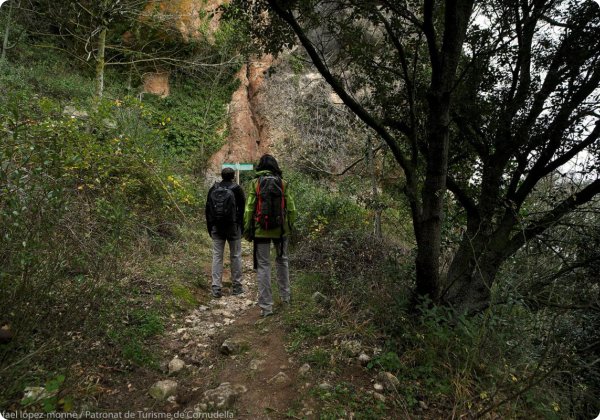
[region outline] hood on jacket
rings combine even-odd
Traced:
[[[271,175],[272,176],[280,176],[281,178],[281,175],[278,175],[272,171],[268,170],[264,170],[260,171],[257,171],[255,177],[256,178],[260,177],[261,176]]]

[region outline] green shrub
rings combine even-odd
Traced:
[[[331,359],[331,355],[327,349],[320,348],[316,348],[309,352],[302,357],[302,362],[308,363],[312,366],[320,368],[324,368],[330,365]]]
[[[314,388],[311,393],[313,396],[318,398],[324,405],[319,414],[319,419],[329,419],[333,420],[346,417],[351,412],[357,420],[371,420],[385,418],[386,410],[386,405],[379,401],[374,400],[371,394],[362,392],[356,385],[346,382],[340,382],[334,386],[332,390],[327,390],[319,388]]]
[[[151,312],[141,309],[137,309],[121,314],[123,320],[125,320],[119,328],[110,329],[107,333],[108,338],[121,349],[121,355],[126,362],[131,362],[139,366],[155,366],[156,362],[154,354],[145,346],[145,340],[162,333],[163,329],[162,321],[159,315],[155,312]]]
[[[334,190],[330,184],[293,172],[285,177],[294,196],[298,214],[293,233],[294,237],[297,241],[304,241],[308,238],[313,239],[328,235],[332,231],[345,228],[351,228],[359,232],[369,225],[365,210],[354,201],[351,194],[347,194]]]
[[[170,287],[175,298],[177,298],[182,306],[193,307],[198,305],[198,301],[189,288],[183,285],[179,284],[174,284]]]
[[[211,38],[188,46],[196,62],[211,65],[172,71],[172,97],[166,99],[144,94],[144,103],[134,99],[128,72],[117,66],[106,67],[104,99],[93,100],[94,74],[58,50],[35,48],[23,41],[9,53],[9,59],[0,66],[0,302],[10,302],[10,309],[0,314],[0,326],[8,325],[18,333],[18,339],[0,347],[3,385],[0,389],[0,410],[20,401],[25,387],[49,383],[65,372],[86,376],[82,369],[96,368],[98,360],[126,369],[132,365],[153,366],[155,361],[151,344],[162,331],[163,318],[174,301],[184,301],[186,307],[197,302],[187,285],[191,277],[201,285],[193,257],[168,280],[144,270],[175,246],[172,240],[196,229],[205,191],[197,171],[220,145],[227,133],[227,105],[237,85],[234,76],[243,60],[236,49],[241,38],[233,23],[227,23]],[[52,409],[67,409],[73,403],[71,398],[48,401]],[[82,377],[60,383],[62,396]],[[191,250],[203,250],[202,238],[194,237]],[[162,259],[157,266],[174,265]]]
[[[161,132],[165,147],[176,152],[185,152],[198,151],[201,159],[206,160],[220,148],[228,133],[228,116],[226,111],[232,95],[239,84],[232,76],[213,86],[212,90],[198,90],[198,81],[186,81],[183,75],[171,85],[170,97],[164,98],[150,94],[146,99],[152,112],[148,114],[148,122]]]
[[[51,346],[60,346],[73,354],[84,351],[103,335],[107,326],[118,322],[120,301],[113,299],[123,277],[123,261],[130,260],[136,243],[146,237],[171,234],[168,228],[180,222],[179,210],[194,206],[190,198],[194,191],[183,176],[169,172],[160,151],[143,129],[138,136],[123,136],[113,122],[123,120],[120,113],[139,114],[141,105],[131,99],[117,102],[106,100],[97,109],[85,109],[89,117],[82,119],[63,115],[52,99],[21,95],[0,103],[1,128],[0,161],[0,223],[3,232],[0,239],[0,301],[11,302],[11,310],[2,314],[2,321],[18,332],[20,339],[0,347],[0,361],[3,366],[12,366],[15,361],[35,352],[41,343]],[[122,348],[119,353],[139,364],[150,364],[142,340],[157,332],[156,319],[140,317],[134,330],[128,328],[128,338],[116,343]],[[24,366],[17,364],[3,373],[4,386],[0,395],[0,407],[20,393],[20,383],[36,385],[49,378],[22,374]],[[62,356],[51,357],[41,352],[48,374],[65,367]],[[35,357],[24,359],[33,364],[42,362]],[[99,315],[107,312],[108,318]]]

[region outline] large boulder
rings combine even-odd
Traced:
[[[222,163],[234,161],[243,162],[252,162],[257,160],[264,154],[270,152],[273,139],[270,121],[266,112],[267,107],[263,83],[269,68],[273,65],[274,59],[271,55],[264,55],[260,57],[256,57],[249,63],[242,66],[237,75],[240,82],[239,88],[233,93],[229,108],[229,129],[226,141],[222,148],[211,157],[208,163],[208,167],[220,170]],[[223,132],[228,127],[224,125]]]
[[[156,383],[150,388],[149,393],[152,397],[160,401],[164,401],[165,400],[176,393],[178,385],[176,381],[170,380],[164,380]]]
[[[194,408],[196,411],[215,410],[220,410],[232,408],[241,393],[246,392],[246,387],[239,385],[234,387],[228,382],[224,382],[214,389],[204,392],[203,397],[203,402]]]
[[[248,347],[248,342],[243,339],[231,338],[225,340],[222,344],[220,348],[220,353],[227,355],[232,355],[239,354],[245,351]]]
[[[392,374],[388,372],[380,372],[377,378],[378,380],[384,387],[387,391],[392,392],[397,391],[399,387],[400,383],[397,377]]]
[[[168,366],[169,374],[173,374],[177,373],[182,370],[185,366],[185,362],[182,360],[176,357],[169,362]]]

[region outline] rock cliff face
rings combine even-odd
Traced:
[[[264,103],[264,91],[262,87],[265,75],[273,63],[273,58],[269,56],[264,56],[259,59],[253,60],[241,68],[237,76],[241,82],[240,86],[233,96],[229,107],[230,117],[230,128],[226,143],[209,161],[209,168],[211,172],[220,173],[221,163],[249,163],[256,160],[265,153],[270,151],[269,125],[264,110],[268,108]],[[218,8],[229,0],[172,0],[159,2],[149,6],[148,13],[160,13],[160,16],[170,28],[177,28],[184,40],[190,40],[202,36],[198,28],[207,24],[209,35],[218,29],[221,12]],[[160,71],[153,73],[149,73],[144,76],[144,91],[165,97],[169,96],[169,72]]]
[[[159,95],[164,98],[169,96],[169,79],[170,73],[167,71],[161,71],[163,72],[150,73],[146,73],[143,78],[143,91],[152,94]]]
[[[218,171],[222,163],[251,163],[270,151],[271,145],[269,133],[270,129],[267,118],[264,114],[264,100],[265,96],[263,86],[265,75],[273,62],[273,57],[264,55],[261,59],[248,63],[241,68],[238,74],[241,84],[237,91],[233,94],[230,106],[230,130],[225,144],[209,161],[209,168],[213,170]]]
[[[203,35],[198,29],[207,24],[207,31],[209,34],[215,31],[219,26],[219,21],[221,14],[220,6],[228,3],[228,0],[170,0],[168,1],[159,1],[148,5],[145,10],[147,14],[154,14],[158,13],[159,18],[167,25],[171,28],[177,29],[183,37],[184,41],[195,39]]]
[[[219,21],[221,14],[220,6],[227,3],[227,0],[172,0],[168,1],[161,1],[149,4],[145,10],[145,14],[156,16],[157,12],[160,20],[167,28],[178,31],[185,42],[202,37],[199,27],[206,26],[209,37],[219,26]],[[145,74],[143,78],[143,91],[154,94],[158,94],[166,98],[169,94],[169,73],[160,69],[156,72]]]

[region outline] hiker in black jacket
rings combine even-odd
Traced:
[[[222,181],[214,184],[209,190],[206,205],[206,218],[208,231],[213,241],[212,286],[212,296],[219,299],[222,295],[221,291],[222,285],[223,261],[225,242],[229,242],[230,252],[231,277],[233,290],[232,295],[239,295],[245,291],[242,285],[242,271],[241,242],[243,226],[243,219],[245,204],[245,196],[241,187],[233,181],[235,174],[234,170],[230,168],[224,168],[221,173]]]

